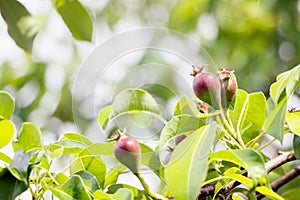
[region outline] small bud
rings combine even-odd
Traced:
[[[237,84],[236,79],[234,74],[234,70],[230,70],[225,68],[220,68],[218,72],[219,72],[221,81],[222,82],[222,86],[225,92],[227,104],[227,106],[231,103],[235,94],[237,90]]]

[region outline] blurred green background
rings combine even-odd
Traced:
[[[18,124],[24,121],[33,121],[43,129],[45,133],[54,138],[67,131],[75,131],[72,111],[72,85],[82,62],[93,49],[107,39],[116,34],[138,28],[147,27],[160,27],[172,29],[186,35],[201,44],[207,51],[218,67],[228,67],[234,69],[238,79],[239,87],[251,92],[262,90],[267,96],[269,86],[275,79],[276,75],[293,67],[299,63],[300,57],[300,1],[292,0],[285,1],[281,0],[262,1],[258,0],[167,0],[75,0],[19,0],[1,0],[0,5],[1,16],[0,21],[0,89],[8,91],[16,98],[17,106],[13,120]],[[83,133],[91,126],[91,118],[82,114],[87,123],[80,127]],[[161,99],[172,98],[165,92],[161,92]],[[143,64],[144,60],[140,60],[138,64]],[[170,84],[174,84],[170,78]]]

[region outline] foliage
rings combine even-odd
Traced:
[[[257,1],[249,0],[238,2],[231,0],[227,2],[202,0],[164,1],[103,1],[63,0],[47,1],[29,4],[20,0],[2,0],[0,4],[0,12],[3,19],[3,29],[7,28],[8,33],[15,45],[11,56],[3,56],[0,62],[0,87],[4,88],[12,93],[18,93],[30,88],[34,91],[32,98],[20,101],[16,106],[22,121],[29,121],[35,113],[40,111],[45,98],[52,98],[54,102],[45,121],[52,117],[57,118],[63,122],[73,122],[72,115],[67,114],[72,110],[70,102],[71,98],[70,88],[71,82],[67,77],[72,77],[89,50],[93,49],[95,44],[105,36],[109,37],[117,33],[127,31],[138,23],[138,27],[152,26],[162,28],[168,28],[190,36],[202,46],[213,59],[216,66],[229,66],[235,70],[240,79],[239,84],[240,88],[251,92],[260,90],[267,94],[269,86],[277,74],[297,64],[299,59],[300,43],[298,39],[299,31],[299,7],[296,1],[283,2],[279,1]],[[50,92],[46,80],[49,69],[58,67],[65,75],[62,88]],[[166,92],[161,92],[162,88],[152,87],[157,95],[164,100],[170,100],[174,95]],[[178,89],[176,83],[173,79],[174,74],[169,74],[168,84]],[[147,63],[150,52],[135,62],[141,64]],[[88,123],[91,118],[78,112],[84,120],[84,124]],[[169,62],[160,56],[156,61],[165,64]],[[87,126],[79,124],[80,128],[84,132]],[[204,51],[199,51],[200,57]],[[20,98],[15,94],[16,98],[22,99],[22,94]],[[132,23],[129,28],[125,25]],[[20,48],[26,52],[21,52]],[[37,8],[39,5],[42,9]]]
[[[279,118],[286,125],[284,130],[278,129],[274,138],[280,140],[287,131],[295,134],[294,143],[295,156],[299,158],[299,150],[298,111],[284,111],[278,115],[271,112],[282,106],[300,83],[300,79],[290,75],[291,73],[300,74],[300,64],[291,70],[278,75],[277,81],[271,85],[271,94],[272,108],[267,108],[265,98],[262,93],[249,93],[240,89],[236,94],[234,107],[206,113],[199,112],[194,103],[195,99],[190,99],[185,96],[180,99],[174,109],[174,117],[167,122],[161,131],[160,141],[154,150],[145,143],[141,142],[141,163],[144,168],[153,172],[165,186],[159,191],[161,199],[173,198],[178,199],[194,199],[203,195],[200,190],[210,185],[215,185],[215,188],[210,195],[215,198],[222,196],[229,197],[243,194],[251,198],[262,195],[272,199],[284,199],[280,194],[286,198],[293,192],[294,188],[278,193],[272,187],[272,177],[269,169],[265,163],[269,160],[262,150],[273,141],[264,146],[259,139],[263,136],[271,134],[270,127],[280,127],[276,124]],[[149,199],[153,198],[153,193],[143,178],[137,175],[142,182],[144,191],[132,185],[118,183],[118,177],[128,170],[114,159],[114,142],[94,143],[84,136],[76,133],[66,133],[56,142],[46,145],[42,144],[42,135],[40,129],[32,123],[24,122],[18,132],[17,141],[12,141],[11,135],[14,134],[14,126],[11,120],[12,112],[15,106],[11,95],[2,91],[0,101],[1,120],[0,125],[2,147],[8,144],[14,146],[15,156],[11,158],[3,153],[0,154],[0,159],[5,163],[5,167],[1,168],[0,181],[0,193],[2,199],[15,199],[25,191],[29,190],[34,199],[42,199],[47,191],[60,199]],[[104,131],[117,118],[125,114],[129,117],[138,113],[141,116],[149,114],[162,120],[156,101],[145,89],[127,89],[118,94],[110,106],[103,107],[99,112],[98,120]],[[62,171],[54,173],[51,169],[53,161],[71,154],[71,160]],[[229,193],[223,193],[222,188],[226,187],[233,181],[244,185],[244,189],[234,186]],[[182,141],[174,144],[174,139],[184,133],[187,137]],[[215,147],[219,144],[223,144],[223,150]],[[280,89],[273,90],[279,85]],[[171,158],[166,161],[167,155]],[[143,120],[135,122],[143,123]]]
[[[0,12],[10,37],[21,50],[15,47],[18,56],[3,61],[0,65],[0,116],[0,158],[2,165],[0,169],[0,199],[16,199],[25,192],[32,194],[33,199],[43,199],[48,193],[60,199],[154,199],[152,198],[199,199],[240,199],[245,196],[250,199],[295,199],[299,191],[299,171],[300,147],[299,109],[289,109],[287,103],[293,94],[298,93],[300,70],[299,65],[286,72],[281,73],[300,61],[299,22],[300,9],[298,1],[211,1],[205,0],[165,1],[104,1],[101,6],[94,6],[86,1],[78,0],[53,0],[48,5],[50,11],[45,15],[40,15],[24,0],[0,0]],[[127,168],[115,160],[113,152],[114,142],[94,142],[85,136],[87,130],[91,125],[89,116],[83,116],[85,122],[78,122],[82,133],[65,133],[56,141],[49,144],[45,136],[50,129],[57,131],[55,120],[73,121],[73,115],[82,113],[72,113],[71,98],[71,80],[66,77],[72,77],[82,59],[80,53],[87,50],[80,45],[91,45],[96,43],[98,32],[109,35],[116,32],[128,30],[121,25],[133,18],[138,18],[142,24],[169,28],[192,37],[199,42],[203,48],[198,51],[201,58],[204,49],[214,58],[213,65],[233,67],[239,80],[239,87],[234,102],[229,108],[218,110],[210,109],[204,113],[199,111],[198,100],[185,96],[178,100],[171,117],[166,116],[159,101],[169,101],[180,88],[175,81],[175,72],[147,74],[164,80],[172,91],[155,84],[141,88],[133,88],[120,91],[108,105],[102,102],[97,121],[103,132],[109,138],[116,129],[125,128],[128,122],[146,132],[136,133],[134,129],[127,129],[127,135],[140,138],[142,171],[149,171],[161,183],[155,195],[141,175],[137,175],[144,189],[137,186],[119,182],[123,174],[132,175]],[[292,157],[277,160],[286,154],[273,150],[280,155],[271,159],[263,150],[276,141],[283,142],[286,133],[293,134],[292,152],[286,153]],[[59,52],[51,60],[51,56],[37,56],[46,46],[39,46],[43,38],[55,47],[53,52],[68,45],[68,51],[60,52],[64,62],[59,62]],[[56,28],[60,19],[69,35],[55,38],[43,35],[57,14],[54,31],[60,34],[62,29]],[[51,69],[60,69],[65,79],[60,86],[49,86],[49,76]],[[164,64],[169,62],[161,57],[154,57],[148,50],[136,63],[142,65],[151,60]],[[146,130],[146,125],[158,132],[153,138],[150,145],[145,139],[151,138]],[[45,104],[48,118],[38,125],[29,121],[43,117]],[[69,160],[58,172],[53,170],[55,164],[63,159]],[[10,145],[13,150],[13,157],[5,153],[4,149]],[[176,139],[182,136],[187,137],[178,144]],[[265,138],[272,138],[267,143],[263,142]],[[72,54],[69,59],[65,58],[68,53]],[[269,87],[279,72],[276,81]]]

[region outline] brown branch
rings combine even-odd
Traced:
[[[300,175],[300,165],[299,165],[285,175],[280,178],[272,183],[271,186],[272,190],[276,192],[277,191],[284,185],[295,178]],[[265,196],[261,194],[256,198],[259,200],[263,198]]]
[[[289,152],[279,152],[279,155],[276,157],[272,159],[267,162],[266,161],[265,167],[268,173],[270,172],[276,168],[288,162],[292,161],[296,159],[295,155],[293,151]]]
[[[287,183],[295,178],[300,175],[300,165],[299,165],[285,175],[271,184],[271,187],[275,192],[279,190],[278,189]]]
[[[296,159],[294,152],[280,152],[278,156],[272,159],[265,163],[265,167],[268,173],[280,166],[286,163]],[[215,186],[216,185],[210,184],[202,187],[200,193],[198,197],[198,200],[200,200],[204,199],[208,196],[210,196],[214,195],[215,190]],[[239,185],[240,183],[236,181],[231,181],[231,182],[225,185],[219,192],[219,193],[224,195],[227,196],[230,192],[231,189]]]

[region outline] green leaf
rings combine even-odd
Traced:
[[[8,93],[4,91],[0,91],[0,119],[4,118],[5,119],[10,119],[14,111],[15,106],[15,102],[12,96]],[[2,0],[1,2],[0,0],[0,6],[1,4]]]
[[[55,177],[55,181],[56,179],[58,183],[61,184],[61,185],[66,183],[69,179],[70,178],[66,175],[62,173],[58,173]]]
[[[286,121],[291,131],[296,134],[300,136],[300,113],[299,111],[297,112],[287,112],[286,115]]]
[[[270,95],[275,105],[277,105],[285,96],[288,100],[300,83],[300,65],[297,65],[297,66],[290,70],[285,72],[278,75],[276,79],[276,82],[271,85],[270,90]]]
[[[114,143],[113,142],[111,143],[95,143],[89,146],[80,153],[80,155],[86,155],[103,156],[114,156],[114,152],[113,151],[114,147]]]
[[[1,137],[0,144],[0,148],[1,148],[7,145],[12,139],[15,131],[14,126],[14,124],[9,120],[5,120],[7,119],[0,121],[0,139]]]
[[[10,165],[7,167],[11,174],[19,180],[24,181],[27,185],[27,181],[29,173],[28,167],[29,165],[29,161],[32,156],[34,152],[31,152],[27,153],[21,149],[16,152],[14,157]]]
[[[275,108],[267,113],[267,116],[264,125],[264,131],[268,134],[279,140],[281,142],[283,141],[284,129],[286,113],[287,103],[287,99],[285,98],[275,106]]]
[[[243,90],[239,89],[237,92],[234,110],[229,110],[228,114],[235,129],[238,133],[242,134],[242,138],[246,143],[258,135],[262,127],[266,117],[266,100],[264,94],[260,92],[249,94]]]
[[[98,182],[95,176],[92,174],[86,171],[80,171],[75,174],[78,175],[82,178],[82,179],[84,183],[84,184],[89,191],[91,196],[95,191],[99,189],[100,189]]]
[[[19,2],[15,0],[1,0],[0,3],[0,11],[3,18],[6,21],[9,35],[13,38],[17,45],[23,49],[29,52],[31,52],[34,39],[37,33],[36,24],[36,23],[33,18],[25,7]]]
[[[107,190],[107,193],[116,195],[114,196],[116,197],[117,195],[115,194],[122,194],[121,191],[125,191],[124,189],[128,190],[127,191],[131,191],[131,195],[127,192],[128,196],[128,199],[142,200],[146,200],[147,199],[146,194],[144,191],[140,190],[135,187],[125,184],[115,184],[110,186],[109,186]]]
[[[93,144],[86,136],[76,133],[65,133],[61,139],[59,140],[63,141],[66,140],[77,141],[83,143],[87,145],[89,145]]]
[[[88,147],[88,145],[84,143],[79,141],[69,140],[62,140],[64,141],[60,141],[50,144],[49,149],[51,153],[55,154],[55,152],[61,152],[56,155],[59,156],[59,157],[65,155],[69,154],[73,154],[80,153],[84,148]]]
[[[73,37],[79,40],[84,40],[91,41],[93,29],[93,26],[91,18],[88,13],[82,5],[76,0],[55,0],[55,6],[58,12],[71,32]]]
[[[295,155],[298,160],[300,159],[300,136],[296,135],[294,135],[293,140],[293,146]]]
[[[144,144],[140,143],[141,151],[141,163],[146,166],[148,167],[160,177],[163,176],[160,174],[164,172],[161,172],[162,166],[160,161],[156,153],[153,149],[148,146]]]
[[[258,186],[254,189],[258,192],[273,200],[285,200],[282,197],[267,187],[265,186]],[[250,188],[253,188],[253,181],[250,179],[242,175],[238,174],[228,174],[227,177],[233,179]]]
[[[110,194],[105,193],[100,190],[97,190],[94,194],[94,200],[113,200]]]
[[[132,191],[126,188],[121,188],[118,190],[113,194],[108,194],[103,192],[99,190],[97,190],[94,194],[94,200],[133,200],[135,199],[133,195]],[[142,199],[137,199],[140,200],[144,200],[144,198]]]
[[[194,116],[188,115],[178,115],[173,118],[166,124],[161,133],[160,138],[160,145],[159,143],[160,150],[162,150],[164,146],[170,139],[175,137],[176,135],[180,135],[180,134],[193,131],[205,125],[205,124],[204,120]]]
[[[33,123],[25,122],[24,122],[21,127],[18,136],[18,140],[15,142],[13,142],[13,146],[15,151],[21,148],[26,152],[36,149],[41,149],[42,147],[42,138],[40,129],[35,125]]]
[[[12,161],[12,159],[8,156],[5,154],[1,152],[0,153],[0,160],[1,160],[7,163],[8,164],[10,164]]]
[[[154,99],[149,93],[144,90],[140,89],[126,89],[119,93],[115,98],[111,106],[110,119],[111,120],[123,114],[139,113],[141,112],[147,114],[152,114],[152,115],[160,117],[159,115],[160,111],[158,105]]]
[[[50,187],[51,192],[58,198],[60,199],[67,200],[79,199],[92,200],[91,196],[89,193],[89,189],[84,185],[84,181],[83,180],[79,175],[75,174],[76,175],[72,175],[72,176],[65,184],[57,186],[58,187]]]
[[[88,138],[80,134],[76,133],[67,133],[63,135],[63,136],[60,140],[60,141],[53,143],[49,145],[49,150],[51,154],[52,157],[58,157],[69,154],[73,154],[80,153],[83,149],[88,147],[89,145],[93,144]]]
[[[104,184],[106,175],[106,166],[101,157],[102,156],[113,156],[113,144],[107,143],[95,143],[82,151],[78,156],[74,158],[75,160],[71,166],[70,168],[71,174],[75,173],[79,171],[84,170],[89,172],[94,175],[97,179],[99,184],[100,184],[101,188],[104,188]]]
[[[73,174],[79,171],[80,171],[84,170],[89,172],[95,176],[101,187],[102,189],[104,184],[106,173],[106,166],[100,156],[97,156],[91,155],[87,157],[87,155],[82,155],[75,159],[77,160],[71,165],[70,169],[70,173]]]
[[[286,200],[294,200],[298,199],[299,195],[300,197],[300,192],[299,188],[295,188],[297,189],[291,189],[284,192],[281,196]]]
[[[120,188],[117,192],[112,195],[113,199],[122,200],[134,200],[134,197],[132,191],[126,188]]]
[[[194,116],[199,117],[200,113],[199,111],[193,102],[186,96],[185,96],[181,98],[177,103],[174,110],[174,116],[180,115],[184,115],[185,114]]]
[[[24,183],[26,182],[21,181],[16,178],[6,169],[0,168],[0,199],[7,200],[12,200],[16,199],[19,195],[28,189],[28,186]]]
[[[116,183],[118,178],[121,173],[127,169],[124,165],[120,164],[119,164],[115,167],[114,167],[109,171],[107,173],[105,180],[104,187],[106,188],[108,186]]]
[[[102,129],[103,130],[105,130],[109,121],[109,118],[111,110],[111,105],[108,105],[101,109],[98,115],[98,123]]]
[[[235,164],[244,168],[248,171],[248,175],[252,178],[255,183],[259,183],[264,185],[268,183],[268,176],[264,164],[265,163],[261,155],[252,149],[245,149],[241,150],[224,150],[216,152],[210,153],[209,158],[212,160],[218,160],[227,161]]]
[[[170,161],[165,169],[165,178],[168,186],[171,192],[175,199],[179,199],[194,200],[199,194],[200,189],[201,185],[205,180],[208,168],[208,154],[212,147],[216,133],[216,124],[214,123],[207,126],[202,127],[190,135],[177,146],[174,151]]]

